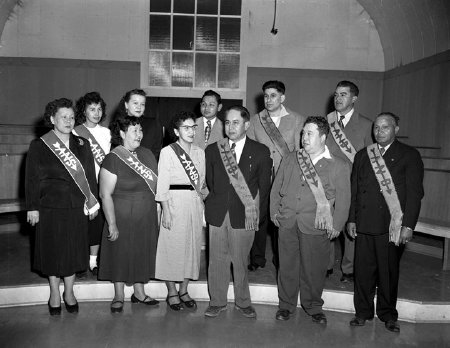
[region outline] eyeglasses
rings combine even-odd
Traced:
[[[186,131],[191,130],[196,131],[196,130],[198,126],[198,125],[189,126],[185,125],[181,125],[183,126],[179,126],[179,128],[183,128]]]

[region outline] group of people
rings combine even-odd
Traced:
[[[227,309],[227,296],[232,264],[235,308],[248,318],[256,318],[249,291],[248,272],[264,267],[267,233],[273,233],[274,263],[278,269],[279,308],[274,318],[287,321],[296,311],[299,293],[302,307],[315,323],[326,324],[322,295],[326,277],[332,273],[334,261],[334,244],[340,234],[344,236],[345,244],[342,260],[342,281],[354,283],[355,317],[350,321],[350,326],[362,326],[376,314],[389,331],[400,331],[396,307],[400,258],[417,222],[423,191],[423,163],[417,150],[398,141],[399,119],[394,113],[382,112],[373,122],[356,111],[355,106],[359,93],[358,87],[350,81],[338,82],[334,95],[335,110],[325,117],[317,116],[304,117],[285,107],[285,85],[280,81],[268,81],[263,85],[264,109],[252,117],[245,107],[236,105],[225,110],[223,121],[217,117],[222,108],[221,96],[213,90],[205,91],[200,104],[201,118],[190,112],[179,112],[171,118],[171,125],[176,141],[159,151],[162,140],[162,127],[158,124],[144,125],[145,92],[138,89],[129,91],[120,102],[121,112],[113,119],[108,129],[99,125],[105,113],[105,103],[98,93],[92,92],[79,99],[75,109],[69,99],[58,99],[46,105],[45,118],[54,129],[31,143],[27,158],[26,187],[29,223],[37,225],[34,268],[48,276],[50,285],[49,312],[53,315],[61,313],[59,286],[60,278],[64,279],[63,301],[68,312],[78,312],[78,304],[73,291],[75,273],[85,269],[98,270],[98,279],[113,281],[115,293],[110,309],[114,313],[123,311],[125,284],[134,284],[131,302],[154,306],[159,302],[145,293],[144,284],[153,278],[165,281],[168,291],[166,301],[171,310],[196,309],[198,304],[188,293],[188,282],[199,278],[202,228],[208,225],[209,233],[208,285],[210,302],[204,316],[215,317]],[[156,155],[142,144],[150,127],[152,135],[147,144],[153,143]],[[377,296],[376,310],[374,304],[375,292]]]

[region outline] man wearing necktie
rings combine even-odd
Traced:
[[[353,82],[347,81],[340,81],[336,87],[334,95],[334,102],[335,110],[326,116],[330,125],[336,120],[347,141],[351,144],[356,152],[373,143],[372,132],[372,121],[359,113],[355,108],[355,103],[357,102],[359,94],[359,89]],[[341,282],[349,282],[353,281],[354,241],[346,233],[342,233],[344,240],[344,249],[342,253],[342,258],[341,267],[342,273]],[[334,130],[327,139],[326,144],[332,155],[339,157],[345,160],[351,168],[353,156],[348,157],[346,151],[341,147],[332,135]],[[330,259],[328,266],[327,276],[333,273],[333,268],[335,260],[335,241],[331,245]]]
[[[248,278],[247,260],[258,224],[257,216],[262,219],[268,210],[269,193],[270,189],[272,161],[267,147],[247,137],[246,132],[249,126],[250,115],[245,107],[239,106],[234,106],[226,111],[225,120],[225,131],[228,138],[217,142],[208,146],[205,151],[206,163],[206,180],[209,192],[205,202],[205,217],[209,227],[209,251],[208,286],[210,297],[210,304],[204,315],[208,317],[216,317],[223,311],[227,309],[227,296],[230,280],[230,266],[233,265],[233,281],[236,307],[246,318],[256,318],[256,312],[251,305]]]
[[[377,146],[372,145],[359,151],[355,156],[351,178],[351,204],[347,228],[349,235],[355,239],[355,252],[354,303],[356,315],[350,322],[350,326],[363,326],[367,320],[371,320],[376,313],[378,318],[385,323],[385,327],[390,331],[399,332],[398,313],[396,308],[399,274],[399,264],[405,245],[411,238],[418,219],[422,198],[424,194],[423,185],[424,168],[420,153],[414,148],[400,142],[395,138],[399,130],[399,117],[389,112],[382,112],[376,119],[374,125],[374,135]],[[376,309],[374,307],[374,298],[377,293]],[[393,238],[399,234],[399,239]]]
[[[209,145],[224,138],[223,122],[217,117],[222,108],[222,103],[221,96],[216,92],[212,90],[207,90],[203,95],[201,100],[200,109],[202,116],[196,119],[196,124],[198,125],[198,129],[194,137],[194,144],[204,149]]]

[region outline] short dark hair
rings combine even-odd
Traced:
[[[395,114],[391,112],[382,112],[377,115],[377,118],[381,116],[389,116],[394,120],[395,126],[397,126],[399,125],[400,117]]]
[[[189,111],[179,111],[174,115],[170,121],[169,134],[170,138],[175,142],[178,138],[175,133],[174,130],[175,129],[179,130],[179,128],[185,120],[191,119],[195,122],[196,117],[194,113]]]
[[[249,122],[250,120],[250,114],[247,108],[244,107],[240,105],[235,105],[228,108],[225,113],[225,119],[227,115],[231,110],[233,110],[238,111],[245,122]]]
[[[134,126],[138,124],[140,125],[140,119],[139,117],[131,116],[127,116],[123,117],[119,117],[114,120],[110,125],[109,128],[111,132],[111,144],[115,147],[119,145],[123,145],[123,140],[120,135],[120,131],[126,132],[128,130],[129,126]]]
[[[304,126],[311,123],[317,125],[318,129],[320,135],[324,135],[327,137],[330,131],[330,128],[328,122],[326,118],[322,116],[308,116],[304,123]]]
[[[68,108],[73,110],[73,104],[72,100],[65,98],[61,98],[53,100],[46,105],[44,115],[43,117],[45,125],[49,127],[53,127],[53,125],[50,118],[55,116],[59,109],[62,108]]]
[[[351,94],[355,95],[353,96],[358,96],[359,94],[359,89],[357,86],[357,85],[350,81],[344,80],[342,81],[341,81],[337,84],[336,88],[340,87],[344,87],[344,88],[348,87],[350,90]]]
[[[218,105],[222,104],[222,100],[220,94],[212,90],[208,90],[206,91],[205,91],[201,99],[202,103],[205,96],[211,96],[215,97],[218,104]]]
[[[275,89],[282,94],[285,94],[285,90],[286,90],[284,83],[280,81],[276,80],[271,80],[266,82],[265,82],[262,87],[262,89],[263,93],[266,89],[273,88]]]
[[[102,110],[102,114],[100,122],[102,122],[106,115],[106,104],[102,97],[101,97],[99,93],[94,91],[87,93],[76,102],[76,111],[75,120],[77,125],[83,124],[86,120],[85,111],[88,106],[94,104],[100,104]]]
[[[125,103],[129,102],[131,98],[132,95],[140,95],[145,97],[146,98],[147,96],[145,91],[141,89],[133,89],[129,91],[125,93],[125,94],[121,99],[115,113],[113,117],[113,120],[120,117],[124,117],[128,115],[128,114],[125,107]]]

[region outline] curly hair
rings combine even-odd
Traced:
[[[50,118],[55,116],[59,109],[64,108],[72,109],[73,111],[73,104],[72,100],[65,98],[61,98],[53,100],[46,105],[44,115],[43,117],[45,125],[49,127],[53,128],[53,125]]]
[[[76,102],[76,110],[75,119],[76,125],[83,124],[86,120],[85,112],[88,106],[95,104],[100,104],[102,111],[102,115],[100,121],[101,122],[103,121],[106,115],[106,103],[98,92],[88,92]]]
[[[196,116],[193,112],[187,111],[179,111],[174,115],[170,121],[170,125],[168,130],[170,138],[175,142],[178,138],[175,134],[174,130],[177,129],[177,131],[184,121],[191,119],[195,122]]]
[[[119,145],[123,145],[123,140],[120,135],[120,131],[126,132],[128,130],[129,126],[134,126],[138,124],[140,125],[141,124],[140,119],[139,117],[131,116],[127,116],[123,117],[119,117],[114,120],[110,125],[109,128],[111,132],[111,143],[113,147],[115,147]]]

